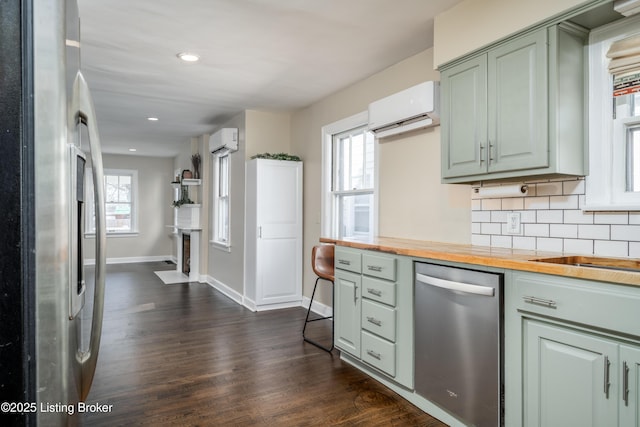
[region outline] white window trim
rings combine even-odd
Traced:
[[[334,211],[335,207],[333,202],[332,189],[332,170],[333,160],[332,153],[333,135],[341,133],[368,124],[368,112],[365,111],[321,127],[322,150],[321,207],[322,216],[321,219],[321,236],[329,238],[338,238],[337,232],[337,228],[334,223],[335,216]],[[374,154],[375,158],[374,169],[374,183],[373,202],[372,206],[373,212],[373,235],[378,236],[379,188],[379,149],[377,139],[374,145]]]
[[[615,137],[619,136],[624,125],[624,120],[612,120],[612,84],[613,79],[607,68],[608,61],[605,56],[612,42],[640,33],[640,15],[631,17],[622,19],[594,30],[590,33],[589,46],[589,174],[586,178],[586,193],[584,210],[591,211],[627,211],[640,209],[640,193],[630,194],[624,192],[624,183],[620,177],[624,173],[616,165],[620,155],[614,155],[613,146],[616,142]]]
[[[212,224],[212,240],[210,240],[210,245],[215,248],[219,249],[226,252],[231,252],[231,244],[232,240],[231,225],[232,220],[231,215],[231,172],[232,164],[229,150],[222,152],[212,154],[213,160],[213,173],[212,198],[213,203],[211,226]],[[217,195],[219,183],[219,159],[226,155],[228,159],[227,170],[228,194],[228,215],[229,219],[228,232],[228,237],[227,241],[220,241],[218,238],[218,215],[219,201]]]
[[[132,179],[132,198],[131,202],[132,208],[132,229],[128,231],[107,231],[106,234],[107,238],[114,237],[114,238],[123,237],[134,237],[139,235],[138,220],[139,205],[138,204],[138,170],[124,169],[103,169],[103,175],[131,175]],[[93,182],[93,172],[91,168],[87,168],[85,173],[87,177],[91,177],[91,182],[87,182],[87,186]],[[85,238],[95,238],[95,231],[87,231],[85,234]],[[85,228],[88,222],[88,208],[85,212]],[[95,201],[91,200],[91,204]]]

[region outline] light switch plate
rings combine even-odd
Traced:
[[[521,216],[519,212],[512,212],[507,214],[507,228],[506,232],[509,234],[521,234]]]

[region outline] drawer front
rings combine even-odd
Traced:
[[[395,344],[378,337],[363,330],[362,335],[362,360],[367,363],[386,373],[391,376],[395,376],[395,367],[396,363],[395,358]]]
[[[362,328],[395,343],[396,337],[396,309],[371,301],[363,300],[362,303],[362,315],[361,322]]]
[[[396,258],[394,257],[385,256],[367,253],[363,253],[363,274],[388,280],[395,281],[396,279]]]
[[[362,291],[362,296],[365,298],[383,303],[395,307],[396,305],[396,283],[372,278],[371,277],[363,276],[362,283],[363,288]]]
[[[362,270],[361,265],[361,255],[360,251],[344,247],[336,246],[335,251],[334,257],[335,261],[335,267],[340,269],[350,271],[356,273],[361,273]]]
[[[514,280],[516,287],[515,303],[519,311],[533,313],[628,334],[640,337],[640,288],[572,278],[530,273],[514,273]]]

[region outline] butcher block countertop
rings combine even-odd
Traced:
[[[377,237],[370,240],[340,240],[329,238],[320,238],[321,243],[333,243],[337,245],[421,258],[455,262],[516,270],[564,276],[622,284],[640,286],[640,272],[579,266],[560,263],[534,261],[541,259],[555,260],[562,263],[566,256],[572,262],[583,259],[593,260],[625,267],[640,268],[640,260],[613,258],[599,258],[568,254],[520,250],[435,242],[385,237]]]

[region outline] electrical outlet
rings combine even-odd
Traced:
[[[506,232],[509,234],[521,234],[521,216],[519,212],[512,212],[507,214],[507,228]]]

